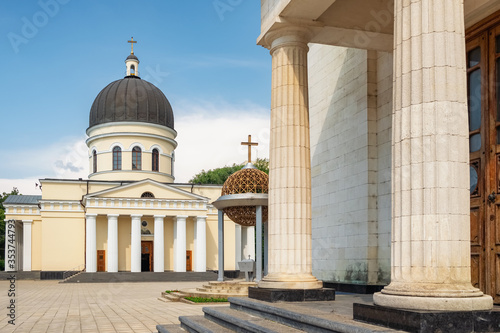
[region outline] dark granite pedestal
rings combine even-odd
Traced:
[[[353,305],[353,318],[360,321],[415,333],[458,333],[481,332],[500,332],[500,310],[496,309],[489,311],[458,311],[454,312],[436,311],[426,311],[406,310],[383,307],[375,305],[370,305],[355,303]]]
[[[248,297],[254,299],[270,302],[277,302],[281,301],[288,302],[319,301],[331,301],[335,300],[335,289],[328,288],[314,289],[278,289],[270,288],[248,287]]]

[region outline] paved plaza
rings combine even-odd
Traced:
[[[56,281],[29,281],[21,280],[16,282],[15,293],[15,326],[8,323],[9,303],[12,298],[8,296],[10,285],[9,281],[0,281],[0,332],[4,333],[11,332],[48,332],[52,333],[65,332],[77,333],[82,332],[156,332],[155,325],[160,324],[180,323],[177,318],[181,315],[201,315],[203,305],[192,305],[181,303],[164,302],[157,299],[163,290],[174,289],[193,288],[204,284],[200,282],[158,282],[136,283],[82,283],[60,284]]]

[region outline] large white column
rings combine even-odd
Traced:
[[[243,226],[241,230],[242,240],[242,253],[243,259],[250,259],[254,260],[256,259],[255,254],[255,226]]]
[[[236,269],[239,269],[239,263],[242,259],[242,229],[241,225],[237,224],[235,224],[235,265]]]
[[[186,220],[188,216],[184,216],[178,215],[175,220],[174,227],[174,272],[186,272]]]
[[[270,146],[269,207],[269,274],[258,283],[259,287],[268,288],[303,289],[314,289],[322,287],[322,282],[317,280],[312,274],[311,233],[311,182],[309,120],[307,59],[309,33],[306,29],[292,26],[280,28],[267,34],[266,42],[270,47],[272,58],[271,125]]]
[[[164,221],[165,215],[154,215],[154,249],[153,253],[154,257],[154,272],[164,272]]]
[[[131,217],[131,272],[141,272],[141,221],[142,215],[138,214],[132,214]]]
[[[86,255],[85,253],[86,261],[86,272],[97,272],[97,260],[96,237],[96,220],[97,214],[86,214]],[[109,256],[109,250],[108,253]]]
[[[107,214],[108,222],[108,239],[107,272],[118,272],[118,218],[119,214]]]
[[[395,1],[395,33],[393,101],[392,183],[392,235],[391,284],[373,296],[376,305],[406,309],[439,310],[479,310],[492,308],[492,298],[471,286],[470,259],[470,246],[468,125],[463,0],[434,1],[427,0]]]
[[[206,222],[207,216],[197,216],[196,218],[194,232],[194,272],[206,272]]]
[[[31,220],[22,220],[23,226],[23,271],[31,271],[31,252],[32,246],[31,248],[32,234],[32,225],[33,221]]]

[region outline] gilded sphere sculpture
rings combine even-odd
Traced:
[[[268,193],[268,188],[269,178],[266,173],[257,169],[249,162],[245,167],[228,177],[222,188],[221,195],[223,196],[228,195],[250,193]],[[256,206],[236,206],[224,208],[224,211],[229,218],[236,223],[245,226],[255,226],[256,222]],[[267,223],[268,215],[268,206],[262,206],[262,221]]]

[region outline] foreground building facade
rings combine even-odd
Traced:
[[[500,74],[500,3],[493,1],[454,0],[446,1],[399,1],[333,0],[323,1],[263,0],[259,44],[270,49],[273,61],[272,105],[270,164],[269,274],[259,285],[263,287],[294,288],[317,288],[316,279],[350,285],[387,285],[375,298],[376,304],[403,308],[411,307],[441,310],[458,309],[489,309],[493,300],[500,302],[499,264],[500,219],[497,215],[499,182],[497,166],[500,159],[497,154]]]

